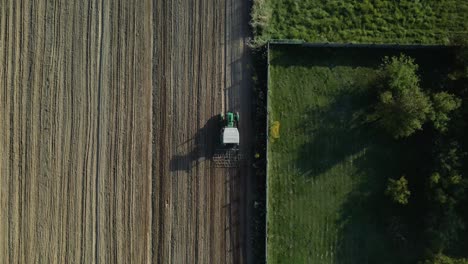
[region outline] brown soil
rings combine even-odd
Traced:
[[[248,60],[245,44],[248,26],[248,1],[222,0],[165,1],[161,0],[72,1],[64,0],[34,1],[0,0],[0,263],[242,263],[249,259],[248,230],[249,179],[252,175],[247,162],[239,169],[214,168],[209,159],[218,136],[214,116],[224,110],[239,111],[241,115],[242,152],[249,157],[252,138]]]
[[[156,20],[155,25],[155,62],[157,74],[155,81],[156,93],[154,104],[155,114],[154,175],[161,175],[155,177],[153,213],[154,262],[188,263],[243,263],[247,258],[245,233],[247,229],[246,220],[247,189],[246,179],[250,176],[246,164],[239,169],[225,169],[215,168],[210,160],[218,140],[217,115],[224,111],[240,111],[241,123],[242,146],[248,146],[251,125],[248,59],[245,45],[247,29],[248,9],[246,1],[198,0],[184,4],[171,1],[161,1],[154,7]],[[242,149],[244,156],[249,157],[249,148]]]

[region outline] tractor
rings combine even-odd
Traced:
[[[217,147],[213,156],[213,159],[215,167],[222,167],[226,168],[233,167],[239,167],[242,156],[239,149],[240,140],[238,128],[239,118],[240,118],[239,113],[228,112],[225,114],[219,114],[220,123],[219,121],[220,129],[220,142]]]
[[[220,139],[221,147],[224,149],[238,149],[239,147],[240,140],[238,128],[239,119],[240,119],[239,113],[228,112],[224,115],[222,112],[220,115],[221,128]]]

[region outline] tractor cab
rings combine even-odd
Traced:
[[[234,124],[235,120],[239,120],[238,119],[238,114],[235,115],[234,113],[230,112],[229,111],[226,115],[226,124],[227,122],[226,126],[229,127],[234,127]],[[237,118],[235,118],[236,116]],[[237,124],[236,125],[237,127]]]
[[[221,132],[221,144],[226,148],[238,148],[240,142],[240,138],[238,129],[239,115],[238,113],[228,112],[225,116],[221,113],[220,117],[222,125]]]

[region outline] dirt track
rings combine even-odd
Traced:
[[[0,0],[0,263],[240,263],[248,259],[246,236],[247,232],[250,170],[245,166],[240,169],[214,169],[208,160],[217,136],[212,118],[224,108],[241,112],[241,134],[244,140],[251,135],[248,63],[244,42],[247,31],[247,1],[227,0],[162,1],[136,0],[69,1],[65,0],[35,1]]]

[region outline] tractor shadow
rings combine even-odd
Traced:
[[[202,162],[213,157],[214,151],[218,142],[219,133],[221,126],[218,115],[215,115],[208,120],[203,127],[198,130],[192,138],[177,146],[177,152],[185,153],[187,154],[177,154],[173,155],[170,161],[170,171],[190,171],[193,167]]]

